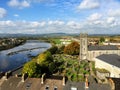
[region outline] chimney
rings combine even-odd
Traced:
[[[85,88],[88,89],[89,87],[88,78],[86,76],[85,83]]]
[[[65,76],[63,76],[63,81],[62,79],[63,85],[64,87],[65,85]]]
[[[22,77],[22,82],[25,82],[26,77],[27,79],[27,74],[23,74]]]
[[[115,90],[115,85],[114,81],[110,78],[109,81],[110,87],[111,85],[111,90]]]
[[[9,71],[5,73],[5,79],[7,80],[10,76],[12,74],[11,71]]]
[[[45,73],[44,73],[41,78],[41,84],[44,84]]]
[[[8,72],[6,72],[5,75],[5,80],[9,79],[8,78]]]
[[[15,77],[18,77],[18,74],[15,74]]]

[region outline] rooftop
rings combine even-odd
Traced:
[[[118,50],[118,47],[114,45],[104,45],[100,46],[88,46],[88,50],[90,51],[95,50]]]
[[[73,82],[69,81],[65,84],[67,85],[62,89],[65,90],[111,90],[111,88],[109,84],[103,84],[93,83],[89,83],[89,88],[87,88],[89,89],[85,88],[85,82]]]
[[[56,77],[58,76],[54,77],[50,78],[50,77],[46,79],[45,79],[43,84],[41,84],[41,79],[39,78],[27,78],[23,83],[21,77],[18,77],[12,76],[10,77],[1,84],[1,89],[0,90],[49,90],[47,89],[52,90],[57,90],[58,89],[59,90],[63,90],[63,86],[62,83],[63,85],[61,78],[62,77]],[[55,89],[56,87],[57,89]]]
[[[120,56],[115,54],[103,54],[97,57],[95,57],[103,61],[115,66],[120,68]]]

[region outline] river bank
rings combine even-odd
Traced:
[[[4,38],[0,40],[0,51],[9,49],[23,44],[27,41],[23,39],[13,38]]]
[[[42,42],[38,40],[37,41],[35,40],[30,40],[28,41],[27,41],[23,44],[18,46],[11,49],[0,51],[0,72],[6,72],[10,70],[13,70],[18,67],[24,64],[32,59],[32,57],[36,56],[40,53],[44,52],[45,51],[51,47],[51,44],[50,43]]]

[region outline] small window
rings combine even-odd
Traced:
[[[49,90],[49,86],[47,86],[46,85],[45,90]]]
[[[77,88],[75,87],[71,87],[71,90],[77,90]]]
[[[26,85],[26,89],[29,89],[30,88],[32,83],[27,83]]]
[[[55,85],[54,90],[58,90],[56,86]]]

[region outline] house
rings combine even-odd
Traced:
[[[64,39],[60,39],[61,45],[65,45],[66,46],[71,43],[72,40],[69,38],[62,38]]]
[[[62,76],[57,76],[45,77],[45,73],[43,76],[42,74],[42,78],[28,78],[26,74],[22,74],[24,75],[21,77],[16,76],[18,75],[14,76],[9,76],[9,74],[4,75],[6,76],[2,76],[4,77],[0,79],[0,90],[111,90],[111,88],[110,84],[103,84],[93,83],[89,83],[89,80],[86,78],[85,82],[78,82],[66,81],[66,78]]]
[[[95,64],[95,68],[98,68],[103,69],[101,68],[105,69],[110,72],[110,77],[113,77],[120,78],[120,56],[115,54],[103,54],[99,56],[98,55],[95,59],[94,57]]]
[[[4,77],[0,79],[0,90],[63,90],[63,88],[65,84],[66,83],[62,80],[65,80],[64,77],[60,76],[52,76],[47,78],[46,79],[43,75],[42,78],[29,78],[25,75],[21,76],[23,77],[13,76],[9,76],[11,77],[2,76]]]
[[[95,83],[90,83],[90,81],[86,78],[85,82],[77,82],[67,81],[65,86],[64,86],[63,90],[111,90],[111,87],[109,83],[105,84]]]

